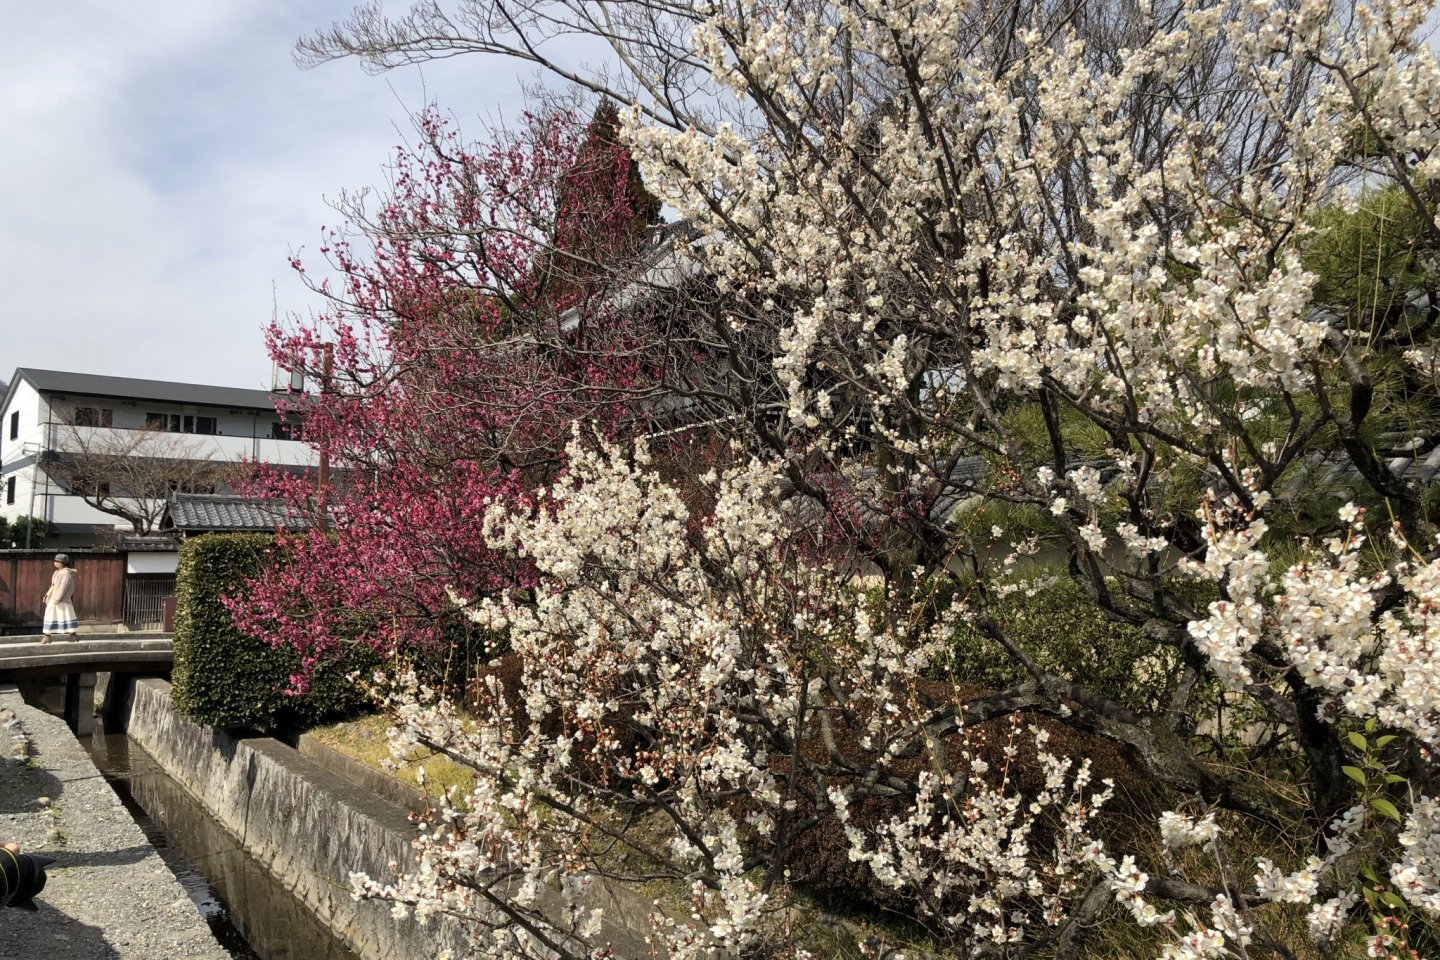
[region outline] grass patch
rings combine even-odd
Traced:
[[[470,769],[421,747],[416,747],[401,761],[391,755],[388,739],[389,721],[383,715],[369,715],[314,728],[308,733],[326,746],[409,787],[422,789],[429,798],[438,799],[452,786],[456,788],[457,797],[464,798],[473,789],[473,773]],[[424,785],[417,782],[418,770],[424,768]]]

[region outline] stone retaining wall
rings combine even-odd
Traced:
[[[464,932],[451,921],[421,927],[412,920],[397,921],[383,902],[356,903],[351,896],[350,873],[359,871],[384,880],[395,876],[391,864],[408,865],[412,860],[410,839],[414,832],[404,809],[368,794],[288,746],[267,738],[242,738],[191,723],[172,709],[169,684],[162,680],[136,680],[126,716],[126,731],[178,782],[192,793],[244,846],[364,960],[436,956],[446,946],[463,956]]]
[[[327,745],[311,734],[303,733],[297,737],[294,746],[299,753],[322,767],[367,791],[378,798],[389,802],[404,810],[420,812],[426,808],[427,798],[423,792],[345,755]]]

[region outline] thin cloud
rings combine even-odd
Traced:
[[[351,62],[300,72],[289,58],[295,38],[347,15],[350,3],[195,3],[155,0],[122,5],[99,2],[11,6],[0,37],[0,122],[6,146],[0,159],[0,345],[0,378],[19,365],[254,387],[268,385],[269,368],[259,333],[276,308],[303,313],[318,305],[287,268],[290,249],[315,246],[322,226],[337,221],[324,197],[382,182],[382,170],[411,113],[431,98],[462,119],[519,112],[521,86],[508,64],[469,58],[373,77]]]

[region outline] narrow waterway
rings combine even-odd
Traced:
[[[153,761],[144,749],[122,734],[107,735],[98,725],[91,742],[92,759],[185,889],[222,944],[236,960],[359,960],[356,956],[321,926],[311,913],[260,865],[241,849],[237,841]]]

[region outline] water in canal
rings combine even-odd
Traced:
[[[91,743],[92,758],[180,882],[221,943],[236,960],[359,960],[333,936],[257,862],[242,850],[236,840],[154,762],[144,750],[123,734],[107,735],[98,725]]]

